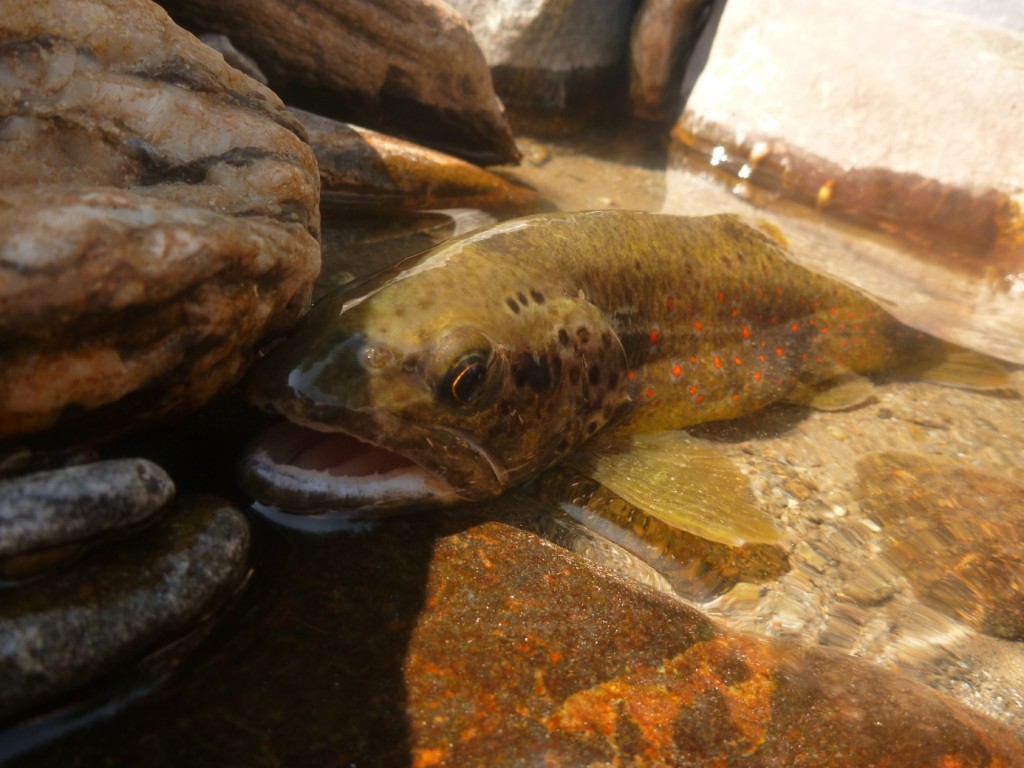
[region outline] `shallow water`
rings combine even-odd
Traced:
[[[407,763],[410,740],[402,666],[409,639],[422,608],[432,545],[451,516],[423,514],[320,535],[287,529],[254,513],[253,580],[189,655],[166,654],[94,688],[61,710],[14,724],[0,735],[0,756],[20,765],[243,765]],[[831,646],[906,672],[1024,731],[1024,657],[1019,639],[996,638],[964,620],[964,601],[978,595],[954,590],[925,595],[907,552],[931,559],[941,577],[970,555],[968,543],[983,536],[988,510],[978,507],[976,483],[942,488],[936,497],[926,485],[900,493],[921,498],[923,508],[956,512],[963,525],[948,527],[930,552],[899,545],[897,526],[881,518],[879,495],[866,492],[866,457],[886,451],[935,457],[991,476],[990,485],[1024,513],[1017,483],[1024,483],[1024,411],[1018,398],[949,389],[914,381],[880,380],[869,404],[836,414],[782,405],[752,417],[695,430],[743,469],[758,502],[781,522],[791,569],[767,585],[742,582],[707,597],[704,609],[732,627]],[[642,132],[628,131],[589,137],[573,144],[523,140],[524,167],[503,172],[530,184],[562,210],[602,207],[659,210],[665,197],[664,149]],[[183,490],[217,491],[243,503],[230,478],[233,458],[263,419],[232,399],[175,427],[120,445],[121,453],[151,456],[170,470]],[[515,513],[560,543],[659,589],[673,590],[672,578],[657,574],[610,541],[643,550],[636,537],[610,527],[594,533],[522,496],[458,513],[477,520]],[[384,222],[389,237],[397,231],[407,242],[395,250],[363,247],[352,251],[358,262],[337,264],[335,286],[375,271],[386,262],[455,232],[458,224],[428,215],[407,225]],[[1009,591],[1001,599],[1021,602],[1021,592]],[[1014,386],[1024,392],[1024,374],[1016,372]]]

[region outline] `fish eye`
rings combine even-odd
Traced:
[[[490,351],[485,352],[481,351],[471,353],[463,357],[454,365],[450,367],[442,379],[439,389],[440,396],[457,405],[468,406],[475,404],[480,398],[484,391],[487,377]]]

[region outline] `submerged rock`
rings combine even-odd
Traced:
[[[549,120],[576,122],[592,115],[598,107],[607,106],[615,90],[609,83],[623,83],[630,25],[634,7],[634,0],[508,0],[497,3],[490,0],[450,0],[450,4],[467,19],[493,73],[495,89],[518,119],[534,113],[548,119],[538,124],[543,128]]]
[[[245,519],[226,503],[214,498],[197,498],[182,502],[167,519],[124,542],[113,542],[92,550],[71,570],[49,574],[26,586],[5,590],[0,607],[0,715],[5,716],[73,689],[116,668],[131,663],[199,623],[237,589],[244,576],[250,534]]]
[[[904,453],[886,453],[869,456],[858,463],[859,483],[858,493],[867,513],[883,527],[887,559],[910,581],[916,591],[930,605],[987,634],[1010,640],[1024,640],[1024,552],[1020,551],[1024,535],[1024,485],[937,458]]]
[[[780,765],[850,766],[1021,765],[1024,746],[1009,730],[889,671],[830,651],[789,646],[726,631],[690,607],[612,576],[532,534],[501,521],[537,511],[520,497],[510,497],[491,507],[487,517],[425,516],[322,537],[270,530],[267,551],[291,580],[253,584],[245,625],[220,635],[221,642],[189,667],[176,683],[146,704],[47,747],[24,765],[165,764],[167,754],[180,763],[249,763],[269,760],[290,765],[337,763],[414,765],[615,764],[759,766]],[[127,732],[146,732],[146,740],[117,738]],[[246,728],[237,728],[237,712],[245,712]]]
[[[325,114],[383,130],[482,164],[516,162],[519,157],[500,103],[494,93],[486,62],[464,21],[442,0],[385,0],[368,4],[345,0],[272,0],[268,2],[187,0],[161,0],[176,19],[199,30],[226,33],[238,47],[256,59],[277,91],[289,94],[289,101]]]
[[[691,171],[713,175],[734,194],[709,192],[686,172],[671,173],[666,211],[691,214],[732,209],[777,222],[799,261],[851,281],[884,302],[900,320],[933,334],[1017,362],[1024,362],[1024,223],[1020,208],[1024,174],[1015,109],[1024,97],[1024,37],[1019,33],[958,17],[870,0],[853,6],[836,1],[776,0],[770,3],[729,0],[719,24],[708,61],[673,132],[673,163]]]
[[[84,433],[109,435],[134,424],[197,407],[236,382],[263,334],[291,324],[308,306],[311,284],[319,266],[318,172],[300,124],[271,92],[224,63],[222,57],[179,28],[159,8],[143,0],[48,1],[14,6],[0,21],[0,332],[0,438],[62,426]]]

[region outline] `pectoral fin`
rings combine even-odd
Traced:
[[[733,464],[704,442],[678,430],[624,437],[575,457],[572,462],[578,469],[647,514],[667,524],[710,540],[732,546],[748,543],[777,543],[781,538],[773,518],[755,505],[746,479]]]

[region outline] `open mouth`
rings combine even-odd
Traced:
[[[243,489],[262,503],[293,512],[308,514],[334,512],[354,517],[403,512],[422,507],[450,504],[460,498],[445,480],[403,455],[340,431],[319,431],[286,421],[269,429],[250,443],[242,459],[238,477]]]

